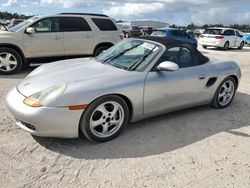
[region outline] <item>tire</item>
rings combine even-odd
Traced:
[[[213,99],[211,102],[211,106],[218,109],[222,109],[228,107],[230,105],[234,98],[236,91],[237,87],[235,79],[231,77],[228,77],[224,79],[221,83],[217,89]],[[230,84],[228,83],[232,84],[233,88],[233,91],[231,92],[230,99],[228,99],[228,101],[223,104],[221,100],[222,97],[224,101],[224,97],[222,95],[221,97],[219,96],[224,94],[222,93],[227,93],[227,91],[229,96],[230,92],[228,91],[223,90],[224,83],[225,85]]]
[[[244,41],[243,40],[238,48],[239,49],[243,49],[244,45]]]
[[[202,48],[207,49],[207,46],[203,45],[202,44]]]
[[[101,142],[105,142],[113,139],[117,137],[128,123],[129,119],[129,110],[127,105],[125,101],[121,97],[114,95],[108,95],[97,99],[90,104],[84,112],[81,118],[80,125],[80,129],[84,136],[88,139],[92,141]],[[117,110],[115,114],[115,106]],[[115,124],[111,123],[114,122]],[[114,113],[114,115],[111,114]]]
[[[229,49],[229,45],[230,45],[228,41],[224,44],[223,50],[228,50]]]
[[[97,48],[94,53],[94,57],[98,56],[100,54],[104,51],[108,49],[109,48],[111,47],[109,46],[101,46]]]
[[[9,75],[17,73],[22,69],[23,63],[22,59],[19,53],[13,49],[11,48],[5,47],[1,47],[0,50],[0,74]]]

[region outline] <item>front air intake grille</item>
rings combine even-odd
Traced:
[[[36,130],[35,126],[32,125],[22,121],[20,122],[29,129],[35,131]]]

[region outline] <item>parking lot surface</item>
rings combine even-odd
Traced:
[[[240,65],[243,76],[235,99],[230,107],[222,110],[218,110],[205,106],[189,109],[145,120],[129,125],[117,139],[104,143],[91,143],[84,138],[74,139],[61,139],[33,137],[16,126],[5,106],[4,101],[7,92],[24,78],[30,71],[10,76],[0,75],[0,187],[121,187],[200,187],[245,187],[250,187],[250,87],[250,48],[244,48],[243,50],[233,49],[226,51],[212,49],[206,50],[201,49],[206,55],[223,60],[234,60]]]

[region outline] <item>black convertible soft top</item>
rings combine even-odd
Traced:
[[[164,37],[148,36],[143,36],[138,38],[142,39],[149,40],[157,42],[162,44],[168,48],[169,46],[181,44],[187,46],[192,49],[193,52],[197,57],[201,65],[202,64],[203,64],[209,61],[209,58],[200,53],[195,46],[188,43],[187,43],[180,41],[175,40],[166,38]]]

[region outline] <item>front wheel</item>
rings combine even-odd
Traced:
[[[80,125],[80,129],[87,139],[99,142],[103,142],[111,140],[118,136],[124,127],[128,123],[129,117],[129,110],[127,105],[125,101],[121,97],[114,95],[110,96],[105,96],[97,99],[88,106],[81,119]]]
[[[22,59],[18,52],[11,48],[3,47],[1,48],[0,49],[0,73],[8,75],[17,73],[21,70],[22,66]]]
[[[219,86],[217,90],[211,103],[212,106],[216,108],[225,108],[230,105],[231,101],[232,102],[235,95],[236,89],[236,84],[235,80],[231,77],[227,77],[227,78],[223,80],[221,84]]]

